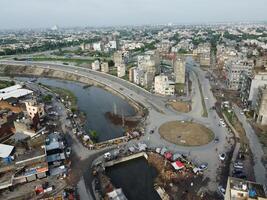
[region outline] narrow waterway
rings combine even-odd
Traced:
[[[154,188],[154,180],[157,176],[157,172],[155,168],[149,165],[145,158],[140,158],[129,161],[110,167],[106,169],[106,174],[110,177],[112,182],[116,188],[122,188],[122,189],[128,200],[161,200]]]
[[[115,112],[120,115],[131,116],[135,114],[135,109],[125,100],[120,97],[109,92],[101,88],[93,86],[88,87],[84,88],[85,85],[81,83],[56,79],[44,78],[38,78],[37,82],[50,86],[55,87],[66,89],[72,92],[77,98],[77,103],[79,110],[86,114],[86,120],[85,129],[89,134],[89,130],[96,130],[98,134],[98,142],[104,141],[115,138],[123,136],[125,129],[120,125],[114,125],[105,115],[106,112]]]

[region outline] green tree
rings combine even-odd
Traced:
[[[90,130],[89,132],[92,140],[95,141],[97,141],[98,137],[98,134],[96,130]]]

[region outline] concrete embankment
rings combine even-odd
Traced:
[[[96,81],[84,76],[79,75],[74,73],[57,70],[39,67],[37,66],[31,67],[33,66],[12,65],[0,65],[0,75],[13,77],[16,76],[20,76],[39,77],[54,78],[72,81],[80,82],[88,85],[92,85],[103,88],[104,89],[114,94],[119,96],[128,102],[136,111],[136,116],[145,116],[144,110],[144,106],[130,98],[125,96],[120,92],[100,82]]]

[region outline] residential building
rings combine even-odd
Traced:
[[[42,117],[45,115],[44,107],[44,104],[42,103],[37,103],[36,99],[33,99],[25,101],[26,109],[27,113],[30,117],[32,119],[34,118],[37,113],[40,119]]]
[[[175,89],[175,83],[171,81],[169,81],[168,76],[162,74],[160,75],[155,77],[155,81],[154,85],[155,93],[160,94],[166,96],[174,95]]]
[[[240,87],[240,80],[242,72],[246,72],[249,76],[252,74],[252,70],[254,66],[253,61],[244,59],[233,59],[235,60],[230,60],[225,63],[225,67],[224,71],[225,73],[226,85],[227,85],[229,89],[236,90]]]
[[[267,72],[261,72],[259,73],[254,75],[254,76],[251,81],[251,83],[249,90],[249,96],[248,100],[250,104],[251,108],[254,108],[256,103],[256,101],[258,94],[258,88],[267,84]],[[248,81],[248,85],[249,83],[250,81]]]
[[[126,74],[126,68],[125,64],[121,64],[117,65],[117,76],[120,77],[124,77]]]
[[[254,118],[256,122],[262,125],[266,125],[267,123],[267,85],[264,86],[260,87],[259,87],[254,111]]]
[[[175,83],[179,83],[184,84],[185,82],[185,60],[182,58],[176,58],[173,62],[173,66],[175,78]]]
[[[130,82],[134,82],[134,77],[135,73],[134,75],[136,67],[131,67],[129,70],[129,80]]]
[[[224,200],[267,200],[267,199],[263,185],[253,182],[242,179],[235,178],[231,177],[229,177],[227,182],[227,186]]]
[[[113,60],[115,65],[116,68],[118,66],[116,65],[124,64],[124,56],[122,51],[118,51],[116,52],[115,52],[113,56]]]
[[[96,42],[98,43],[93,43],[93,49],[96,51],[103,51],[103,44],[100,42]]]
[[[211,47],[209,43],[205,43],[203,44],[199,44],[197,48],[193,50],[193,55],[198,57],[199,59],[200,65],[203,66],[209,66],[210,64],[210,55]]]
[[[109,71],[109,66],[108,62],[101,62],[101,72],[108,73]]]
[[[95,60],[92,64],[92,70],[97,71],[101,70],[100,69],[100,64],[99,60]]]

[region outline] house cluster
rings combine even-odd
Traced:
[[[68,173],[68,169],[69,163],[68,158],[70,155],[70,150],[67,146],[63,135],[53,130],[48,124],[49,121],[56,121],[47,115],[51,112],[52,106],[44,102],[38,93],[28,89],[22,85],[14,85],[0,90],[1,96],[0,106],[1,110],[0,117],[1,124],[0,129],[0,191],[6,190],[11,190],[18,186],[20,186],[36,180],[46,178],[47,176],[56,177],[65,177]]]

